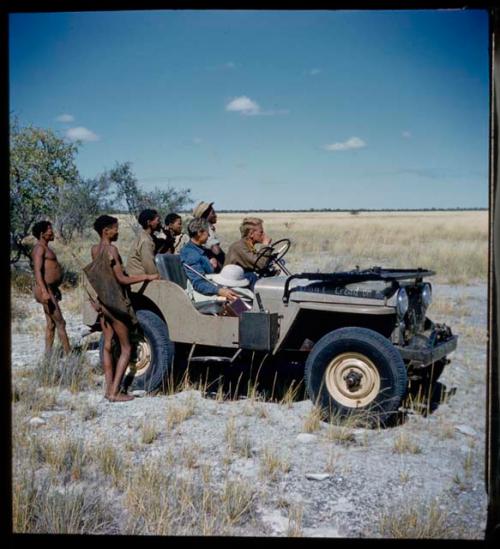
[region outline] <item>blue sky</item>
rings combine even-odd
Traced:
[[[67,139],[82,139],[77,164],[83,177],[94,176],[118,162],[131,161],[137,178],[147,188],[170,186],[192,189],[193,198],[214,201],[218,209],[486,207],[488,192],[488,19],[486,10],[454,11],[136,11],[11,14],[10,19],[10,109],[26,124],[52,128]]]

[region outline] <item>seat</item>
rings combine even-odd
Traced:
[[[163,254],[158,254],[155,256],[155,260],[161,279],[167,280],[176,284],[185,290],[187,290],[188,284],[188,279],[181,261],[180,256],[172,254],[167,253]],[[223,302],[216,300],[208,300],[198,302],[192,301],[195,308],[202,314],[219,314],[222,310]]]
[[[177,284],[186,291],[187,287],[187,276],[181,261],[180,256],[168,253],[163,254],[157,254],[155,257],[155,261],[161,278]]]

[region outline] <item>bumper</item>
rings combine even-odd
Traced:
[[[421,366],[425,366],[443,358],[448,354],[455,350],[457,346],[458,336],[452,335],[449,339],[443,341],[432,347],[414,347],[410,346],[402,347],[397,347],[400,352],[403,359],[417,363]]]

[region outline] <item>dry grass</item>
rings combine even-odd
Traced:
[[[62,355],[60,349],[55,348],[51,353],[42,357],[34,371],[34,380],[42,386],[55,387],[61,389],[65,388],[69,389],[73,394],[95,386],[92,367],[88,364],[85,351],[85,348],[72,350],[66,357]]]
[[[34,415],[39,414],[44,411],[52,410],[57,405],[57,397],[59,392],[57,389],[40,387],[35,379],[32,377],[13,384],[12,402],[21,404],[26,411]]]
[[[61,488],[49,480],[45,480],[40,486],[35,485],[34,478],[24,475],[15,476],[13,487],[13,531],[17,533],[68,534],[108,534],[116,530],[113,519],[108,506],[102,499],[100,495],[88,489],[77,491],[68,486]]]
[[[328,441],[344,445],[355,443],[356,439],[349,424],[338,424],[331,422],[330,423],[326,432],[326,437]]]
[[[253,514],[256,492],[248,483],[238,480],[227,480],[219,492],[214,488],[209,470],[204,467],[200,473],[186,477],[177,475],[160,460],[150,460],[134,471],[128,480],[124,501],[129,514],[129,520],[124,531],[129,534],[174,535],[222,535],[231,533],[231,528]]]
[[[191,395],[182,403],[170,403],[167,411],[166,418],[166,422],[167,430],[172,430],[178,426],[183,422],[194,415],[196,411],[196,405],[195,400]]]
[[[317,407],[313,405],[305,417],[302,428],[303,432],[308,433],[313,433],[319,430],[321,426],[323,414],[320,408]]]
[[[365,212],[353,216],[348,213],[317,212],[285,213],[261,213],[255,214],[263,219],[266,232],[275,240],[285,237],[292,239],[292,246],[287,256],[287,262],[292,272],[303,270],[306,265],[323,271],[348,269],[358,265],[362,268],[378,265],[389,267],[423,267],[438,271],[436,279],[454,284],[467,283],[475,279],[487,279],[487,253],[488,211],[478,212]],[[219,214],[217,229],[223,248],[238,238],[238,226],[245,214]]]
[[[160,431],[156,428],[155,424],[146,419],[142,422],[141,433],[141,442],[144,444],[151,444],[160,436]]]
[[[291,408],[297,400],[297,396],[302,389],[302,385],[303,381],[302,380],[296,384],[294,378],[291,382],[279,403],[281,405]]]
[[[460,534],[455,529],[450,526],[445,515],[434,502],[429,505],[421,504],[408,504],[398,508],[381,516],[379,523],[379,527],[380,535],[385,538],[418,539],[440,539],[452,537],[460,537]]]
[[[289,461],[285,458],[279,455],[273,447],[266,447],[262,454],[260,464],[260,472],[261,478],[269,480],[277,480],[281,475],[289,472],[291,468]]]
[[[235,453],[244,458],[250,458],[252,453],[251,450],[252,442],[248,435],[248,431],[246,426],[238,427],[234,416],[232,416],[226,421],[225,434],[225,440],[227,444],[227,448],[230,453]]]
[[[92,455],[93,459],[97,464],[102,473],[111,480],[112,484],[117,487],[121,487],[124,479],[124,464],[123,460],[115,448],[116,447],[106,444],[102,444],[93,450]]]
[[[302,537],[303,535],[302,527],[303,513],[303,505],[291,505],[288,509],[288,518],[289,524],[286,533],[286,537]]]
[[[459,297],[455,299],[445,298],[447,297],[436,296],[429,308],[429,312],[434,316],[442,315],[447,317],[452,316],[455,318],[460,317],[470,316],[471,311],[467,303],[467,299],[463,297]]]
[[[394,442],[393,449],[393,453],[403,454],[407,453],[412,454],[418,454],[422,453],[422,448],[405,433],[400,433],[396,438]]]

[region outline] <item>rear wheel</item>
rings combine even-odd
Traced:
[[[407,390],[408,378],[405,366],[400,354],[390,341],[375,331],[364,328],[351,327],[338,329],[325,335],[316,343],[306,361],[305,372],[306,387],[311,400],[323,409],[329,418],[345,419],[349,417],[356,416],[369,423],[387,424],[395,417]]]
[[[174,344],[170,341],[167,324],[158,315],[148,310],[138,310],[136,313],[140,327],[129,335],[132,346],[132,354],[130,362],[125,373],[122,385],[129,390],[144,390],[148,392],[153,392],[164,387],[172,369],[174,354]],[[112,348],[113,357],[115,364],[120,352],[120,345],[114,337]],[[100,344],[100,357],[102,362],[104,339],[101,335]]]

